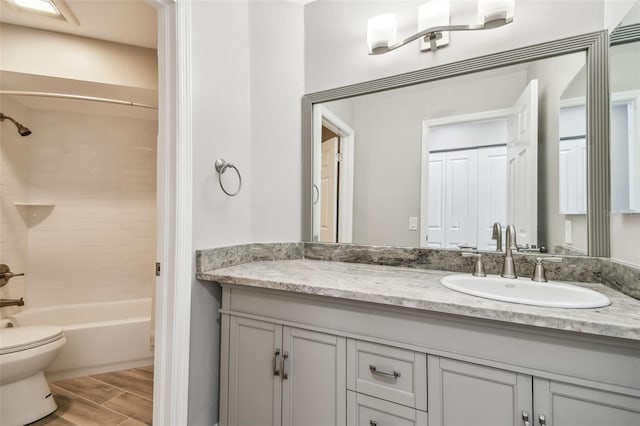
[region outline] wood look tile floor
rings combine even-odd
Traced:
[[[50,387],[59,408],[47,417],[31,424],[37,426],[143,426],[152,424],[153,366],[144,367],[50,382]]]

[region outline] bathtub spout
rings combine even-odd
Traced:
[[[4,307],[13,306],[23,306],[24,302],[23,298],[19,298],[21,299],[0,299],[0,308]]]

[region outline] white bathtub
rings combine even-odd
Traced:
[[[16,326],[41,325],[57,325],[63,327],[67,342],[56,360],[45,372],[49,380],[54,380],[148,365],[153,364],[153,350],[149,347],[151,298],[111,302],[67,305],[42,308],[29,308],[10,317]]]

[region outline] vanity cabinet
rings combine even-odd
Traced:
[[[489,425],[531,425],[540,426],[611,425],[628,426],[640,424],[640,398],[632,397],[602,390],[570,384],[480,365],[432,356],[428,356],[429,395],[429,424],[434,425],[450,426],[466,424]]]
[[[223,284],[221,328],[220,425],[263,425],[416,426],[501,425],[558,426],[593,425],[640,426],[640,343],[636,340],[563,331],[395,306],[233,284]]]
[[[246,318],[231,316],[229,320],[228,371],[228,417],[225,425],[281,425],[285,426],[304,425],[344,425],[346,417],[346,349],[345,338],[323,333]]]

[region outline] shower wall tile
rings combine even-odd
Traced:
[[[34,110],[30,128],[34,131],[29,141],[28,169],[29,173],[29,200],[33,202],[49,202],[55,205],[48,215],[28,230],[28,306],[35,306],[108,301],[135,298],[150,297],[155,280],[154,271],[156,243],[156,147],[157,125],[156,121],[110,116],[54,111]]]
[[[0,128],[0,263],[9,265],[14,273],[26,272],[27,262],[27,227],[21,215],[27,212],[15,206],[16,202],[23,202],[27,200],[28,194],[27,180],[28,176],[27,164],[28,138],[21,137],[14,126],[6,121]],[[0,102],[3,112],[28,126],[31,121],[30,111],[7,96],[0,96]],[[27,296],[27,282],[28,276],[13,278],[8,284],[0,289],[0,298],[18,298]],[[5,317],[20,309],[16,307],[0,308],[0,316]]]

